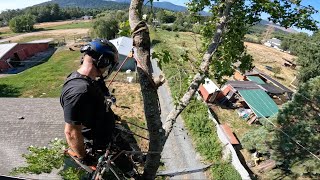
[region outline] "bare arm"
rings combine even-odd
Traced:
[[[81,131],[82,127],[82,125],[74,125],[66,123],[65,126],[65,130],[64,130],[68,145],[69,145],[72,150],[76,153],[78,158],[83,158],[85,155],[84,143],[84,139]]]

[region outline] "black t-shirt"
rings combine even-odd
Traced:
[[[83,131],[83,134],[86,138],[94,140],[95,145],[100,146],[106,145],[110,141],[114,127],[115,122],[114,118],[114,114],[110,108],[107,111],[105,102],[104,93],[98,82],[93,80],[88,77],[80,75],[78,72],[74,72],[67,77],[73,77],[67,79],[63,87],[60,99],[61,106],[63,107],[64,115],[65,122],[70,124],[77,125],[82,125],[86,127],[86,134]],[[88,129],[92,131],[87,131]]]

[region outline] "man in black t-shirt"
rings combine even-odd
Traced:
[[[86,155],[84,145],[84,138],[92,140],[94,147],[105,147],[110,142],[115,123],[115,116],[113,112],[106,102],[106,96],[110,95],[107,88],[104,83],[102,75],[106,70],[109,74],[116,65],[118,60],[118,52],[114,45],[106,40],[98,39],[93,41],[81,48],[81,51],[84,55],[81,61],[81,65],[79,69],[69,75],[64,84],[61,95],[60,100],[64,112],[65,126],[65,135],[69,146],[78,158],[85,161]]]

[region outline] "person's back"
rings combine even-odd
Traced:
[[[65,122],[70,124],[77,125],[83,125],[82,134],[85,138],[89,140],[93,140],[93,145],[97,148],[104,147],[110,142],[115,123],[112,110],[107,108],[104,99],[105,99],[104,94],[97,81],[92,80],[91,78],[80,74],[79,72],[75,71],[69,75],[63,87],[60,100],[64,111]]]
[[[81,65],[79,69],[69,75],[63,87],[60,99],[64,113],[65,125],[65,133],[68,145],[75,153],[79,159],[85,159],[86,155],[84,145],[84,138],[92,139],[94,147],[105,147],[111,139],[112,133],[114,129],[115,121],[114,114],[105,102],[105,95],[109,94],[102,77],[103,74],[106,70],[109,74],[117,64],[118,60],[118,52],[114,45],[107,40],[101,39],[97,39],[82,47],[80,51],[84,54],[81,60]]]

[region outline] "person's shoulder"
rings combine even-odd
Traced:
[[[70,80],[66,85],[65,83],[64,89],[69,91],[71,94],[71,92],[75,94],[84,93],[88,92],[90,87],[90,83],[83,79],[72,79],[74,80]]]

